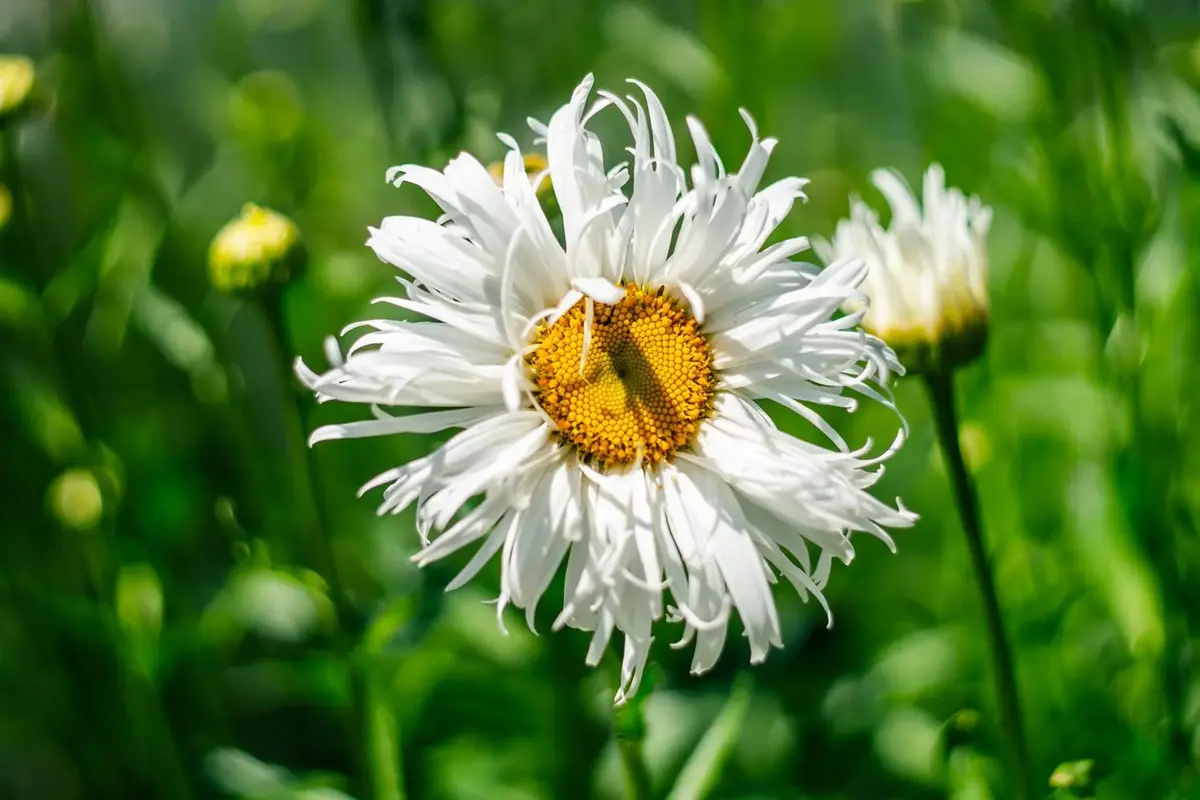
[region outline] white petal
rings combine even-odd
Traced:
[[[359,422],[327,425],[315,430],[309,438],[309,445],[333,439],[356,438],[403,433],[431,433],[454,427],[464,427],[503,412],[502,408],[491,406],[440,411]]]
[[[584,295],[591,298],[597,302],[611,305],[617,303],[625,297],[626,289],[602,278],[575,278],[570,282],[573,287]]]

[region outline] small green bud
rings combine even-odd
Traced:
[[[274,211],[248,203],[243,209],[241,215],[225,225],[214,237],[209,252],[209,273],[211,284],[219,291],[230,294],[250,293],[285,284],[299,273],[303,265],[304,257],[300,231],[290,219]]]
[[[118,620],[127,635],[133,638],[156,638],[161,631],[163,612],[163,591],[161,581],[153,568],[146,564],[132,564],[122,568],[117,576],[115,592],[115,607]]]
[[[35,81],[35,69],[32,60],[23,56],[0,56],[0,124],[16,117],[27,105],[32,95]]]
[[[1080,761],[1066,762],[1059,765],[1052,774],[1049,781],[1049,785],[1054,788],[1069,789],[1088,789],[1091,783],[1094,761],[1090,759],[1078,760]]]
[[[941,728],[940,734],[941,756],[948,765],[955,750],[964,747],[969,747],[977,741],[980,716],[975,709],[961,709],[950,717]]]

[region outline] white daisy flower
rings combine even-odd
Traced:
[[[446,212],[438,222],[409,217],[387,217],[367,242],[382,259],[405,271],[404,296],[379,299],[421,316],[421,321],[370,320],[349,327],[368,329],[346,351],[330,347],[331,370],[319,375],[298,362],[298,374],[320,399],[368,404],[376,419],[322,427],[310,441],[463,429],[435,452],[376,476],[362,491],[385,487],[379,513],[397,513],[415,503],[421,566],[482,541],[449,590],[464,584],[498,553],[502,564],[498,616],[511,604],[524,609],[531,628],[537,604],[565,560],[565,603],[554,624],[594,631],[587,662],[597,664],[615,630],[625,635],[619,703],[637,690],[657,624],[663,618],[683,625],[679,647],[694,641],[693,673],[710,669],[719,658],[733,611],[742,619],[754,664],[783,643],[771,586],[782,575],[803,598],[821,596],[833,559],[852,560],[851,531],[868,531],[894,547],[884,527],[911,525],[916,516],[868,494],[903,435],[878,458],[850,448],[817,411],[819,407],[856,408],[847,388],[892,408],[885,382],[899,366],[888,346],[857,329],[862,313],[829,318],[856,290],[867,272],[862,260],[843,260],[823,269],[790,260],[809,246],[803,236],[763,246],[803,193],[804,179],[788,178],[758,189],[775,139],[761,139],[743,111],[753,142],[740,170],[728,174],[698,120],[687,119],[698,160],[687,183],[665,111],[652,90],[635,81],[645,100],[602,92],[592,105],[590,75],[546,124],[529,121],[546,146],[548,169],[531,180],[518,144],[509,136],[501,186],[471,154],[458,155],[443,171],[411,165],[391,169],[389,181],[421,186]],[[607,168],[601,141],[586,126],[602,108],[621,113],[632,131],[631,162]],[[804,417],[833,444],[822,447],[781,431],[757,403],[771,400]],[[534,194],[548,173],[560,211],[565,242],[558,241]],[[438,408],[396,417],[384,407]]]
[[[891,206],[892,217],[889,230],[881,228],[877,214],[857,198],[851,200],[851,217],[838,223],[833,241],[814,240],[816,251],[828,264],[849,257],[864,258],[869,268],[863,288],[869,299],[869,307],[856,297],[845,304],[847,312],[864,311],[863,327],[893,346],[908,369],[921,372],[964,364],[981,354],[988,330],[987,252],[985,244],[993,213],[976,197],[967,198],[956,188],[946,188],[944,173],[939,164],[932,164],[924,176],[923,207],[897,172],[876,170],[871,179]]]

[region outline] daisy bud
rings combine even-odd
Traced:
[[[17,116],[26,106],[33,92],[35,77],[34,63],[29,58],[22,56],[0,56],[0,123],[4,123]]]
[[[989,316],[986,238],[993,213],[975,197],[966,198],[958,189],[946,187],[942,168],[934,163],[925,174],[922,204],[895,171],[877,170],[871,179],[889,202],[892,213],[888,230],[880,226],[878,215],[858,199],[851,200],[851,217],[838,222],[833,241],[815,240],[815,249],[827,263],[853,256],[866,260],[869,273],[861,287],[869,302],[851,301],[843,306],[848,313],[866,310],[861,325],[892,347],[909,372],[922,373],[951,369],[971,362],[981,354],[986,342]]]
[[[243,209],[241,215],[225,225],[215,236],[209,249],[209,274],[212,285],[219,291],[230,294],[251,293],[286,283],[301,270],[304,256],[299,229],[290,219],[274,211],[248,203]]]

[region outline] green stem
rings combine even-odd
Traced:
[[[627,796],[632,800],[651,800],[653,796],[651,776],[644,755],[644,737],[630,738],[618,737],[618,746],[626,774]]]
[[[126,672],[128,708],[136,711],[136,717],[147,730],[138,731],[143,740],[144,763],[162,792],[161,796],[188,800],[193,796],[174,733],[158,687],[152,678],[139,669],[127,663],[123,667]],[[122,656],[127,662],[129,656]]]
[[[328,517],[316,479],[318,473],[312,448],[308,446],[305,426],[307,408],[294,386],[295,379],[290,369],[294,351],[283,311],[283,289],[276,289],[262,298],[261,306],[275,341],[276,359],[280,365],[281,390],[290,402],[285,405],[283,412],[289,443],[299,439],[302,443],[302,454],[298,462],[292,459],[292,449],[288,448],[288,461],[294,470],[290,478],[308,501],[307,509],[310,562],[315,565],[329,584],[331,597],[338,615],[339,629],[351,630],[352,607],[341,581],[334,548],[328,532]]]
[[[735,680],[728,700],[687,761],[668,796],[668,800],[701,800],[708,795],[716,785],[726,762],[738,742],[747,714],[753,694],[753,679],[749,673],[743,673]]]
[[[570,741],[573,746],[563,749],[556,760],[553,779],[548,788],[548,796],[561,798],[586,797],[591,793],[594,767],[609,739],[610,731],[607,725],[596,719],[584,702],[581,690],[591,668],[586,666],[580,653],[567,636],[546,636],[544,651],[545,660],[540,667],[552,678],[554,693],[553,716],[554,729],[560,741]]]
[[[637,693],[623,704],[613,708],[613,731],[625,772],[627,789],[626,796],[632,800],[650,800],[654,797],[653,783],[645,757],[644,744],[646,733],[646,724],[644,706],[653,688],[654,677],[646,674]]]
[[[1007,640],[995,584],[984,543],[981,517],[972,480],[967,470],[959,444],[957,412],[952,372],[942,371],[927,376],[927,383],[936,422],[937,434],[951,478],[958,510],[966,537],[974,577],[982,596],[999,706],[1000,718],[1010,753],[1016,797],[1028,800],[1035,796],[1034,787],[1022,722],[1022,716],[1011,650]]]
[[[35,276],[38,281],[47,280],[47,276],[38,273],[38,268],[43,266],[39,257],[39,244],[33,225],[26,184],[18,152],[16,126],[11,123],[0,125],[0,164],[3,178],[11,195],[11,216],[1,237],[8,237],[13,243],[12,252],[23,255],[23,261],[14,258],[13,266],[24,267],[27,275]]]
[[[316,479],[317,471],[313,450],[303,441],[303,457],[299,466],[298,488],[312,501],[311,543],[314,551],[311,557],[327,582],[338,622],[334,643],[349,671],[352,708],[361,740],[355,744],[362,762],[365,786],[374,800],[405,800],[402,780],[400,738],[388,695],[374,671],[378,655],[355,641],[362,628],[341,576],[329,533],[328,516]],[[292,387],[292,374],[288,366],[294,352],[283,312],[283,289],[263,298],[262,305],[279,351],[278,360],[282,367],[283,391],[293,401],[284,413],[292,417],[288,427],[290,436],[296,432],[304,440],[307,404]]]
[[[361,665],[362,678],[364,683],[364,734],[367,749],[365,758],[371,782],[372,795],[375,800],[403,800],[405,796],[401,761],[399,728],[389,696],[389,687],[373,667],[373,662]],[[363,656],[374,660],[374,653],[364,652]]]

